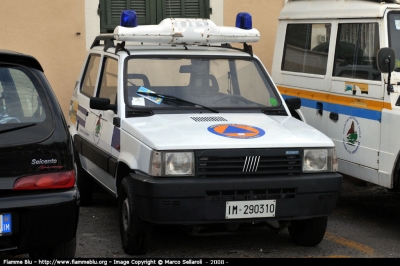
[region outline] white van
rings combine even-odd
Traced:
[[[292,112],[295,116],[323,132],[333,140],[336,147],[340,172],[390,189],[400,190],[399,170],[400,166],[399,156],[400,144],[396,136],[400,128],[400,63],[395,61],[394,54],[388,55],[388,50],[381,47],[390,47],[400,56],[400,5],[398,1],[336,0],[292,0],[287,2],[281,11],[273,61],[272,75],[273,79],[284,98],[301,97],[302,106],[299,112]],[[388,71],[387,63],[394,72]],[[381,52],[379,60],[377,54]],[[378,61],[382,64],[378,68]]]
[[[261,62],[253,53],[247,42],[257,42],[261,35],[248,23],[242,24],[240,17],[237,27],[218,27],[212,21],[204,19],[165,19],[158,25],[123,24],[115,29],[114,34],[97,37],[88,53],[71,99],[69,124],[75,147],[77,164],[77,185],[80,192],[82,205],[90,205],[94,181],[118,199],[120,230],[122,245],[126,254],[144,254],[149,250],[152,226],[158,224],[179,224],[191,232],[202,233],[207,225],[223,225],[229,231],[239,229],[241,224],[266,224],[277,222],[276,230],[288,229],[291,238],[299,245],[316,246],[324,237],[328,219],[337,201],[343,178],[337,172],[337,161],[333,142],[318,130],[292,117],[288,108],[299,109],[299,99],[284,101]],[[136,13],[126,11],[120,21],[135,21]],[[229,43],[243,43],[243,49],[234,48]],[[248,14],[243,14],[244,21],[252,21]]]

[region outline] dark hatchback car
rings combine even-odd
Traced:
[[[76,235],[79,213],[79,195],[75,183],[75,168],[71,139],[66,122],[58,102],[45,76],[41,65],[34,57],[10,51],[0,50],[0,253],[13,255],[29,253],[30,258],[69,258],[74,257],[76,248]]]

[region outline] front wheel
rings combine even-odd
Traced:
[[[328,217],[320,217],[316,218],[301,220],[295,220],[291,221],[291,223],[288,228],[289,233],[293,241],[297,244],[303,246],[315,246],[319,244],[322,240],[325,234],[326,229],[327,225]]]
[[[140,218],[134,205],[133,181],[132,181],[131,177],[125,177],[122,182],[119,189],[118,200],[119,223],[122,245],[125,252],[129,255],[139,255],[146,254],[149,248],[150,244],[152,225],[148,222],[145,221]]]

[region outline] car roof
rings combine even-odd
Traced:
[[[396,9],[398,10],[400,6],[395,4],[395,0],[388,0],[384,1],[376,0],[354,0],[350,1],[344,0],[311,0],[307,1],[297,0],[291,0],[285,4],[280,13],[279,20],[296,19],[334,19],[357,18],[382,18],[386,13],[388,8]]]
[[[25,66],[29,67],[34,68],[42,72],[43,72],[43,69],[41,65],[36,58],[30,55],[8,50],[0,49],[0,63],[14,63]]]

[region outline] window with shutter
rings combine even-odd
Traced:
[[[99,12],[100,18],[100,33],[112,33],[114,29],[120,22],[120,15],[123,10],[132,9],[137,13],[138,21],[139,25],[146,25],[157,24],[165,18],[173,17],[174,18],[182,17],[193,18],[209,18],[210,16],[209,10],[210,6],[210,0],[100,0]]]
[[[143,25],[146,24],[151,24],[150,18],[152,17],[150,13],[154,4],[153,1],[145,0],[100,0],[100,6],[99,10],[100,20],[100,33],[112,33],[114,29],[120,22],[121,11],[131,9],[136,11],[138,19],[138,23]]]

